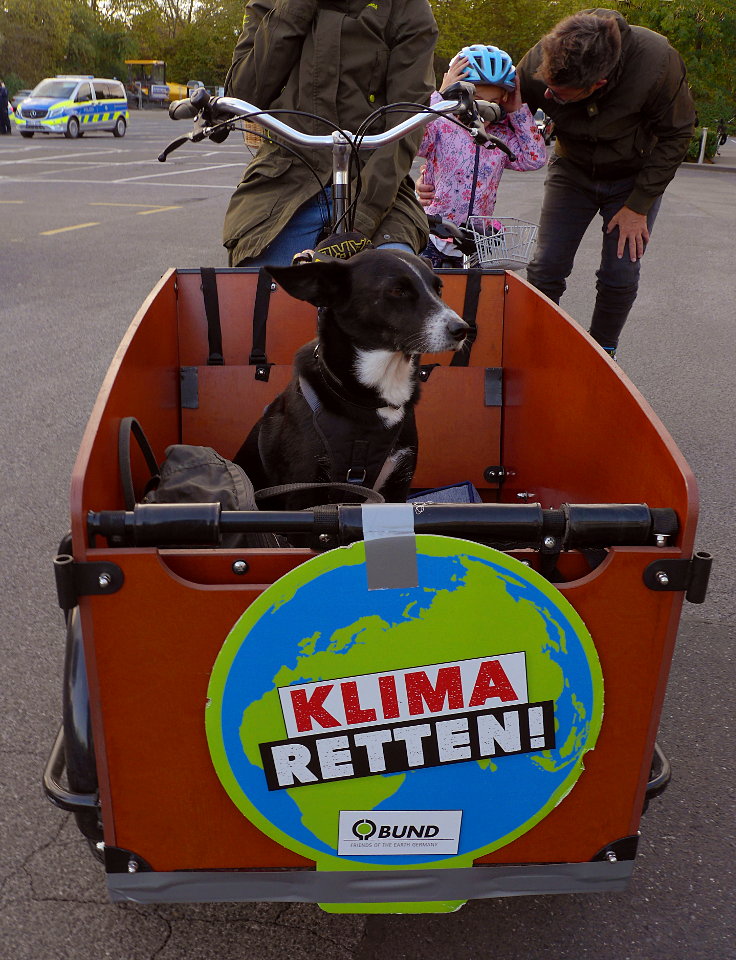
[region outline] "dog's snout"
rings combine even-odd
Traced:
[[[457,342],[462,341],[466,336],[469,329],[469,325],[459,317],[454,317],[449,320],[447,326],[447,331],[450,338]]]

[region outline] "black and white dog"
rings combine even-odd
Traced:
[[[418,456],[414,408],[419,395],[418,355],[460,349],[469,327],[440,297],[441,281],[424,259],[402,251],[367,250],[346,261],[333,259],[287,267],[269,267],[268,272],[290,295],[318,306],[318,337],[296,352],[294,376],[285,390],[270,404],[236,455],[235,462],[244,468],[257,488],[296,482],[346,481],[371,487],[393,503],[406,500]],[[330,499],[316,492],[307,496],[294,493],[270,502],[268,506],[295,509]]]

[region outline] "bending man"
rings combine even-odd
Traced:
[[[601,7],[567,17],[526,54],[518,66],[522,97],[532,110],[542,107],[554,121],[557,140],[547,173],[536,253],[527,271],[528,280],[557,303],[562,296],[582,237],[597,212],[603,218],[603,238],[600,268],[597,272],[597,295],[589,332],[612,356],[637,293],[640,265],[665,190],[686,153],[693,131],[695,112],[682,59],[664,37],[645,28],[629,25],[619,13]]]

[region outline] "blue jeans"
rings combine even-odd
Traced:
[[[618,229],[605,233],[609,222],[625,203],[633,188],[634,177],[606,181],[591,180],[585,173],[565,159],[553,156],[547,173],[536,250],[532,261],[527,269],[527,280],[558,304],[566,288],[566,280],[572,270],[575,256],[587,228],[597,213],[601,214],[603,235],[600,266],[596,273],[597,294],[590,327],[591,336],[604,348],[615,349],[622,329],[637,295],[641,261],[631,262],[627,249],[621,259],[617,258]],[[647,215],[648,228],[651,233],[661,202],[661,195],[654,202]]]
[[[314,249],[324,229],[330,225],[331,211],[321,191],[300,207],[285,228],[256,256],[242,260],[237,267],[287,266],[291,265],[293,256],[305,249]],[[378,245],[382,249],[397,249],[413,252],[411,245],[397,242],[391,242]],[[331,201],[331,192],[329,186],[326,191]]]

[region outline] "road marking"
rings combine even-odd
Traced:
[[[211,171],[232,167],[242,167],[242,162],[238,163],[229,163],[213,165],[197,168],[180,168],[163,173],[157,174],[146,174],[141,176],[115,179],[108,182],[114,184],[128,183],[128,182],[181,175],[186,175],[194,172]]]
[[[98,222],[89,222],[57,229],[41,232],[41,236],[48,236],[79,229],[100,225]]]
[[[20,200],[0,200],[0,204],[22,204],[26,201]]]
[[[172,206],[167,206],[156,204],[144,204],[105,202],[90,202],[90,205],[125,207],[146,207],[150,209],[138,210],[136,215],[145,215],[173,210],[182,208],[176,205]]]
[[[0,175],[0,183],[27,183],[37,185],[53,183],[72,185],[95,185],[105,188],[112,184],[126,185],[129,181],[125,180],[110,181],[87,179],[52,178],[40,179],[36,177],[21,177]],[[171,182],[160,181],[148,184],[138,178],[133,185],[138,186],[151,186],[157,188],[170,188],[177,189],[182,187],[200,189],[220,189],[233,191],[234,187],[232,183],[226,184]],[[185,170],[180,173],[190,172]]]

